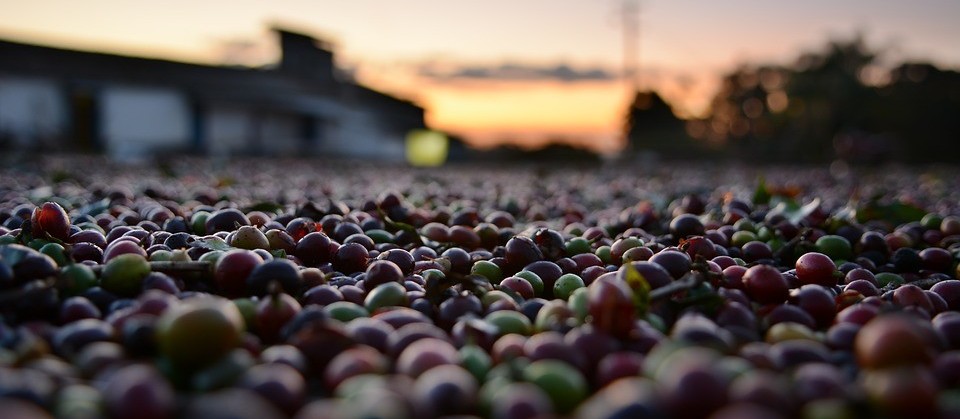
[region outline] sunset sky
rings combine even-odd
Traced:
[[[414,100],[427,109],[427,125],[464,135],[472,144],[487,145],[512,139],[533,146],[552,138],[584,144],[599,150],[615,150],[627,102],[627,85],[621,77],[623,49],[620,0],[330,0],[285,0],[269,2],[250,0],[173,0],[154,2],[119,0],[3,0],[3,17],[0,21],[0,37],[52,45],[197,62],[261,65],[276,61],[279,51],[268,29],[276,24],[314,34],[335,43],[339,66],[354,73],[357,79],[368,86]],[[719,75],[745,62],[790,63],[800,52],[820,48],[831,37],[849,38],[859,30],[872,47],[883,49],[886,63],[919,58],[947,68],[960,68],[960,0],[868,0],[781,2],[756,0],[696,1],[690,0],[640,0],[640,84],[660,91],[684,117],[705,113]]]

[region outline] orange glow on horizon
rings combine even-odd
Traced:
[[[439,128],[462,129],[494,128],[499,129],[544,129],[551,130],[582,129],[603,129],[619,123],[628,96],[620,83],[596,83],[569,85],[553,82],[526,82],[522,83],[484,83],[478,87],[440,86],[435,85],[423,96],[429,106],[428,123]]]
[[[618,80],[565,82],[546,80],[506,81],[496,80],[458,80],[446,82],[426,79],[396,67],[388,76],[379,71],[363,71],[357,75],[361,83],[382,88],[399,96],[412,98],[426,109],[425,119],[429,127],[462,136],[471,145],[482,148],[511,143],[527,148],[541,147],[555,141],[578,145],[599,152],[614,152],[620,148],[623,120],[629,101],[629,95],[625,84]]]
[[[623,145],[623,124],[632,93],[624,82],[616,80],[564,82],[552,80],[462,80],[442,81],[432,80],[416,75],[411,67],[395,66],[389,72],[368,68],[356,74],[360,82],[372,86],[376,86],[399,96],[411,98],[426,109],[426,124],[432,128],[462,136],[471,145],[482,149],[504,144],[514,144],[526,148],[538,148],[553,142],[561,142],[581,146],[602,153],[617,152]],[[684,118],[696,117],[705,113],[707,101],[703,100],[714,87],[712,83],[703,82],[691,84],[651,77],[649,84],[672,104],[677,115]],[[700,75],[700,80],[709,80],[709,74]]]

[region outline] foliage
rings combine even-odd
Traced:
[[[656,144],[644,144],[644,148],[679,157],[716,156],[720,155],[746,161],[814,163],[839,159],[855,163],[880,163],[893,160],[912,162],[950,161],[960,150],[960,72],[943,70],[926,63],[903,63],[886,69],[880,65],[882,53],[868,47],[859,35],[850,39],[829,41],[822,50],[801,54],[793,65],[746,64],[723,76],[720,89],[711,101],[709,117],[688,122],[687,130],[697,141],[691,146],[683,133],[675,134],[672,141],[650,137]],[[638,126],[654,129],[658,124],[647,120],[650,115],[631,113],[628,117],[628,135],[631,139]]]

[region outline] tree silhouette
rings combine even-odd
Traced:
[[[879,54],[867,47],[861,35],[850,39],[830,42],[821,51],[802,54],[792,66],[760,65],[744,65],[723,77],[720,89],[712,101],[710,114],[706,119],[691,122],[700,128],[700,139],[721,149],[729,156],[753,160],[801,162],[819,162],[840,159],[856,162],[875,162],[892,159],[910,162],[950,161],[960,147],[960,73],[941,70],[928,63],[903,64],[888,72],[885,84],[869,78],[881,71],[875,64]]]
[[[898,152],[906,162],[926,162],[931,161],[956,162],[956,157],[960,151],[960,72],[941,70],[928,63],[901,64],[890,72],[890,83],[878,89],[879,100],[869,108],[877,130],[899,142]]]

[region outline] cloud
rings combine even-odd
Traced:
[[[569,83],[591,81],[610,81],[620,79],[618,74],[599,67],[581,69],[562,64],[542,66],[514,63],[507,63],[491,66],[453,66],[440,69],[436,64],[428,63],[420,66],[418,72],[419,76],[438,81],[556,81]]]

